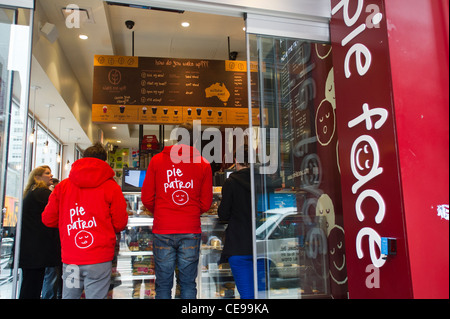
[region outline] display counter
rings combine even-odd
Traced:
[[[143,209],[140,193],[124,192],[129,219],[126,229],[117,235],[116,253],[113,263],[111,286],[108,297],[112,299],[155,299],[155,280],[152,231],[153,219],[149,212]],[[235,298],[237,294],[232,274],[228,264],[218,264],[223,246],[226,224],[219,222],[217,215],[217,209],[220,203],[221,195],[221,187],[215,187],[213,202],[210,210],[201,216],[202,236],[197,283],[198,294],[197,298],[204,299],[227,298]],[[176,287],[173,291],[173,297],[177,298],[179,291]]]

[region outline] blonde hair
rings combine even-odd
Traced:
[[[48,186],[42,181],[36,179],[36,176],[42,176],[46,170],[47,169],[51,170],[49,166],[45,165],[37,167],[33,169],[28,178],[28,181],[26,186],[24,190],[24,197],[25,197],[27,193],[41,187],[48,188]]]

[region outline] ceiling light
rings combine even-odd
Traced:
[[[118,128],[116,126],[112,126],[112,129],[115,130]]]
[[[117,140],[117,143],[121,143],[121,141],[119,140]]]
[[[87,40],[88,38],[88,36],[83,34],[81,34],[80,36],[79,34],[79,38],[83,40]]]
[[[186,28],[190,26],[190,23],[188,22],[182,22],[181,25]]]

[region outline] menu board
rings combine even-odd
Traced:
[[[201,120],[203,124],[218,125],[248,125],[248,115],[247,63],[243,61],[230,61],[119,56],[96,55],[94,62],[94,72],[92,118],[93,123],[163,124],[179,124],[196,120]],[[255,109],[253,113],[253,123],[259,123],[258,115],[260,110]]]

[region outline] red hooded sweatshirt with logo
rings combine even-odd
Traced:
[[[126,227],[128,220],[128,215],[126,211],[126,203],[120,187],[113,178],[115,173],[106,162],[95,158],[82,158],[73,163],[69,177],[58,184],[50,195],[48,203],[42,215],[42,222],[49,227],[59,228],[63,263],[81,265],[101,263],[110,261],[114,258],[116,239],[116,234]]]
[[[212,173],[210,163],[201,156],[198,150],[192,147],[184,145],[176,145],[165,147],[163,151],[152,158],[148,167],[141,192],[142,203],[154,214],[153,233],[160,234],[201,233],[201,226],[200,215],[210,209],[212,201]]]

